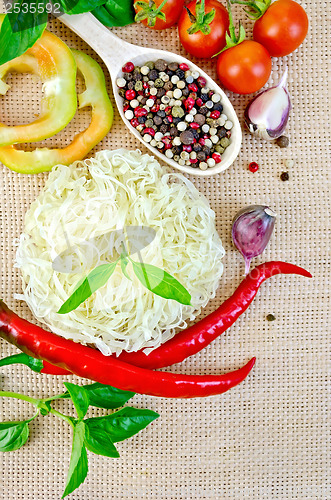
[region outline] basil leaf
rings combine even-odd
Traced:
[[[110,27],[117,26],[124,26],[135,22],[135,13],[132,0],[109,0],[101,6],[92,11],[93,15],[101,22],[106,26]]]
[[[87,449],[92,452],[99,455],[106,456],[113,458],[116,458],[120,456],[117,450],[108,433],[104,429],[96,427],[92,425],[86,420],[85,444]]]
[[[117,261],[109,264],[104,264],[100,265],[91,271],[87,277],[83,281],[79,287],[75,289],[71,296],[64,302],[58,312],[60,314],[65,314],[70,312],[77,308],[78,306],[88,298],[96,291],[100,288],[105,285],[108,280],[113,273],[117,264]]]
[[[158,295],[167,299],[172,299],[185,305],[190,305],[191,296],[182,284],[167,272],[153,265],[131,261],[132,263],[134,272],[141,283],[148,289],[157,295]]]
[[[124,405],[128,400],[132,398],[135,394],[134,392],[126,391],[121,390],[108,385],[104,385],[99,383],[95,383],[88,385],[84,386],[88,396],[90,405],[101,408],[110,409],[115,409],[120,407]]]
[[[136,434],[154,420],[160,416],[153,411],[144,409],[138,409],[130,407],[126,407],[110,415],[88,419],[84,421],[88,426],[90,433],[100,431],[106,432],[112,442],[122,441]]]
[[[88,12],[103,4],[105,0],[54,0],[54,3],[60,4],[60,8],[66,13],[70,14],[78,14]]]
[[[79,485],[83,483],[87,475],[88,469],[88,465],[87,454],[84,442],[85,440],[85,425],[83,421],[76,423],[74,429],[72,449],[68,473],[66,486],[62,498],[63,498],[73,492]]]
[[[44,10],[42,13],[38,13],[39,7],[45,9],[46,0],[37,0],[36,4],[36,13],[24,12],[21,9],[27,3],[22,0],[14,5],[16,9],[19,4],[20,6],[20,10],[18,13],[10,12],[6,14],[2,23],[0,33],[0,65],[1,65],[21,55],[35,43],[41,36],[47,24],[48,13]]]
[[[42,360],[36,359],[24,353],[21,353],[10,356],[9,356],[0,360],[0,367],[5,366],[12,364],[22,364],[27,366],[34,371],[38,373],[40,373],[43,368],[43,364]]]
[[[72,400],[77,412],[78,418],[81,419],[86,415],[89,405],[89,399],[87,394],[84,388],[74,384],[67,382],[63,382],[68,391],[70,395],[71,400]]]
[[[111,386],[98,383],[95,383],[82,386],[85,390],[89,400],[89,405],[97,407],[107,409],[115,409],[120,407],[124,405],[124,404],[136,394],[133,392],[120,390]],[[69,392],[62,394],[62,398],[70,398]]]
[[[29,433],[28,421],[21,422],[6,422],[0,423],[0,451],[3,452],[13,451],[18,449],[24,445],[28,439]]]

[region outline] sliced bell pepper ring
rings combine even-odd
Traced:
[[[76,50],[72,50],[77,66],[77,70],[81,73],[84,79],[86,90],[82,93],[78,95],[79,109],[89,106],[92,106],[92,118],[89,127],[75,136],[71,144],[62,149],[58,149],[38,148],[33,151],[28,151],[18,150],[14,145],[10,146],[0,147],[0,161],[9,168],[17,172],[29,174],[33,174],[51,170],[55,165],[60,164],[69,165],[75,161],[83,159],[95,145],[103,139],[110,129],[113,121],[113,108],[108,95],[105,83],[105,78],[102,70],[98,63],[86,54]]]
[[[76,82],[76,64],[70,48],[56,36],[45,30],[42,37],[24,54],[0,66],[0,94],[5,94],[9,88],[5,81],[7,74],[13,71],[20,72],[31,72],[39,76],[43,84],[43,90],[44,94],[41,100],[41,113],[36,120],[28,124],[9,126],[0,123],[0,147],[17,143],[36,142],[51,137],[60,131],[68,124],[75,114],[77,107]],[[4,15],[0,15],[0,28],[3,21]]]

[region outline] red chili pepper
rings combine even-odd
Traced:
[[[123,351],[117,359],[124,361],[133,365],[151,369],[164,367],[181,362],[188,357],[193,355],[199,352],[229,328],[248,307],[255,297],[262,283],[267,279],[278,274],[296,274],[307,277],[312,277],[310,273],[302,268],[292,264],[278,261],[272,261],[260,265],[253,269],[250,273],[241,283],[232,296],[225,301],[221,306],[212,313],[187,329],[177,333],[174,337],[151,352],[147,355],[141,351],[129,353]]]
[[[54,365],[43,360],[43,368],[40,373],[54,375],[72,375],[72,372],[69,371],[65,369]]]
[[[4,303],[0,300],[0,336],[17,347],[22,351],[29,355],[70,371],[74,374],[103,384],[107,384],[121,389],[154,396],[182,398],[202,397],[224,393],[245,379],[255,363],[255,358],[251,359],[243,368],[227,374],[218,376],[210,375],[183,375],[165,372],[159,372],[136,367],[114,358],[105,356],[100,352],[91,348],[60,337],[26,321],[8,309]]]

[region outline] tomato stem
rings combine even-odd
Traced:
[[[229,26],[228,31],[226,34],[226,46],[220,51],[212,56],[213,57],[217,56],[223,52],[241,43],[245,40],[246,36],[245,30],[240,21],[239,22],[239,31],[238,36],[236,36],[231,7],[231,0],[227,0],[227,7],[229,18]]]
[[[237,4],[244,5],[249,8],[244,10],[247,14],[249,18],[256,20],[263,16],[266,11],[269,7],[271,3],[271,0],[230,0],[232,5],[233,4]]]
[[[195,8],[196,16],[191,13],[187,7],[185,7],[192,25],[187,31],[188,35],[194,34],[200,31],[205,35],[210,34],[211,30],[210,25],[214,19],[216,11],[213,7],[209,12],[205,13],[205,0],[197,0]]]
[[[141,7],[141,11],[136,14],[135,19],[136,22],[140,22],[147,18],[147,23],[149,27],[155,26],[156,20],[158,18],[165,22],[166,21],[166,17],[162,9],[168,0],[164,0],[157,8],[154,0],[149,0],[148,3],[140,0],[134,3],[135,8]]]

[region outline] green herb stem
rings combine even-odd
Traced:
[[[37,406],[39,405],[41,400],[37,399],[24,395],[12,392],[2,391],[0,391],[0,397],[6,397],[18,399],[23,400]]]
[[[74,424],[71,418],[54,409],[55,408],[51,408],[50,411],[50,413],[64,420],[70,425],[74,428]]]

